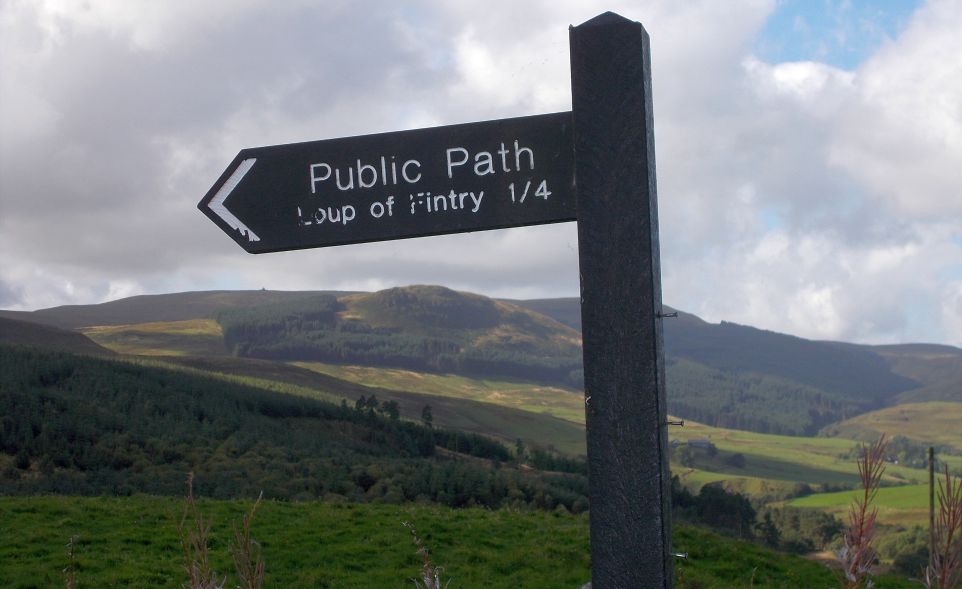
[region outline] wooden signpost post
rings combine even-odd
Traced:
[[[667,433],[649,38],[641,24],[607,12],[570,30],[572,112],[242,150],[197,206],[249,253],[259,253],[570,221],[578,223],[589,484],[593,589],[671,587],[672,566]]]

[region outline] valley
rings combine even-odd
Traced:
[[[417,499],[461,509],[471,504],[583,511],[586,494],[583,478],[543,471],[536,464],[565,464],[584,456],[584,401],[579,387],[580,345],[577,300],[500,301],[437,287],[410,287],[374,293],[274,293],[270,291],[199,293],[139,297],[93,306],[1,315],[9,375],[5,395],[28,383],[56,412],[8,396],[6,416],[7,453],[0,452],[0,472],[5,494],[62,493],[145,493],[177,496],[185,469],[198,471],[204,494],[225,500],[255,497],[258,487],[277,500],[397,504]],[[730,324],[711,324],[684,312],[665,326],[669,410],[686,425],[670,428],[671,469],[683,487],[694,493],[712,483],[745,495],[760,509],[815,509],[843,518],[857,482],[853,449],[882,435],[900,438],[886,467],[879,503],[883,538],[907,536],[926,521],[926,472],[917,457],[932,444],[940,460],[956,473],[962,470],[962,442],[956,433],[962,421],[962,394],[956,383],[962,371],[962,351],[944,346],[866,346],[806,340]],[[33,417],[77,414],[97,427],[116,422],[111,403],[131,405],[119,434],[99,435],[70,420],[55,421],[51,431],[74,441],[74,449],[34,441],[27,456],[11,451],[10,432]],[[102,395],[102,384],[120,377],[146,395],[129,402],[101,396],[99,417],[70,396],[81,390]],[[425,475],[449,482],[429,490],[414,490]],[[418,441],[434,428],[432,453]],[[209,391],[220,400],[204,409]],[[166,447],[164,457],[160,462],[148,457]],[[147,415],[164,416],[152,426]]]

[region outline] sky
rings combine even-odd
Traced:
[[[610,10],[643,24],[651,37],[662,276],[665,303],[713,322],[725,320],[812,338],[870,343],[931,342],[962,346],[962,6],[962,0],[899,1],[775,0],[489,0],[482,2],[369,0],[0,0],[0,308],[22,310],[107,301],[131,295],[216,289],[373,290],[407,284],[437,284],[498,297],[535,298],[578,295],[577,238],[574,223],[249,256],[199,211],[196,205],[242,148],[563,111],[571,107],[567,28]]]

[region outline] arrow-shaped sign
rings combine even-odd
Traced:
[[[242,150],[199,204],[199,208],[248,252],[258,253],[568,221],[576,219],[570,112]]]
[[[224,203],[226,199],[256,162],[256,158],[250,158],[242,161],[224,184],[222,184],[208,204],[208,208],[224,222],[233,229],[247,236],[249,241],[260,241],[259,237],[255,234],[232,213],[227,208]]]

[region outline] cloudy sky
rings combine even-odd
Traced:
[[[298,0],[0,0],[0,308],[29,310],[64,304],[95,303],[130,295],[208,289],[372,289],[414,283],[437,283],[490,295],[520,298],[571,296],[578,292],[576,230],[569,224],[250,256],[200,213],[195,206],[241,148],[559,111],[570,109],[567,29],[609,9],[645,24],[652,41],[664,302],[712,321],[728,320],[815,338],[873,343],[915,341],[962,343],[962,0],[907,1],[827,0],[487,0],[483,2]]]

